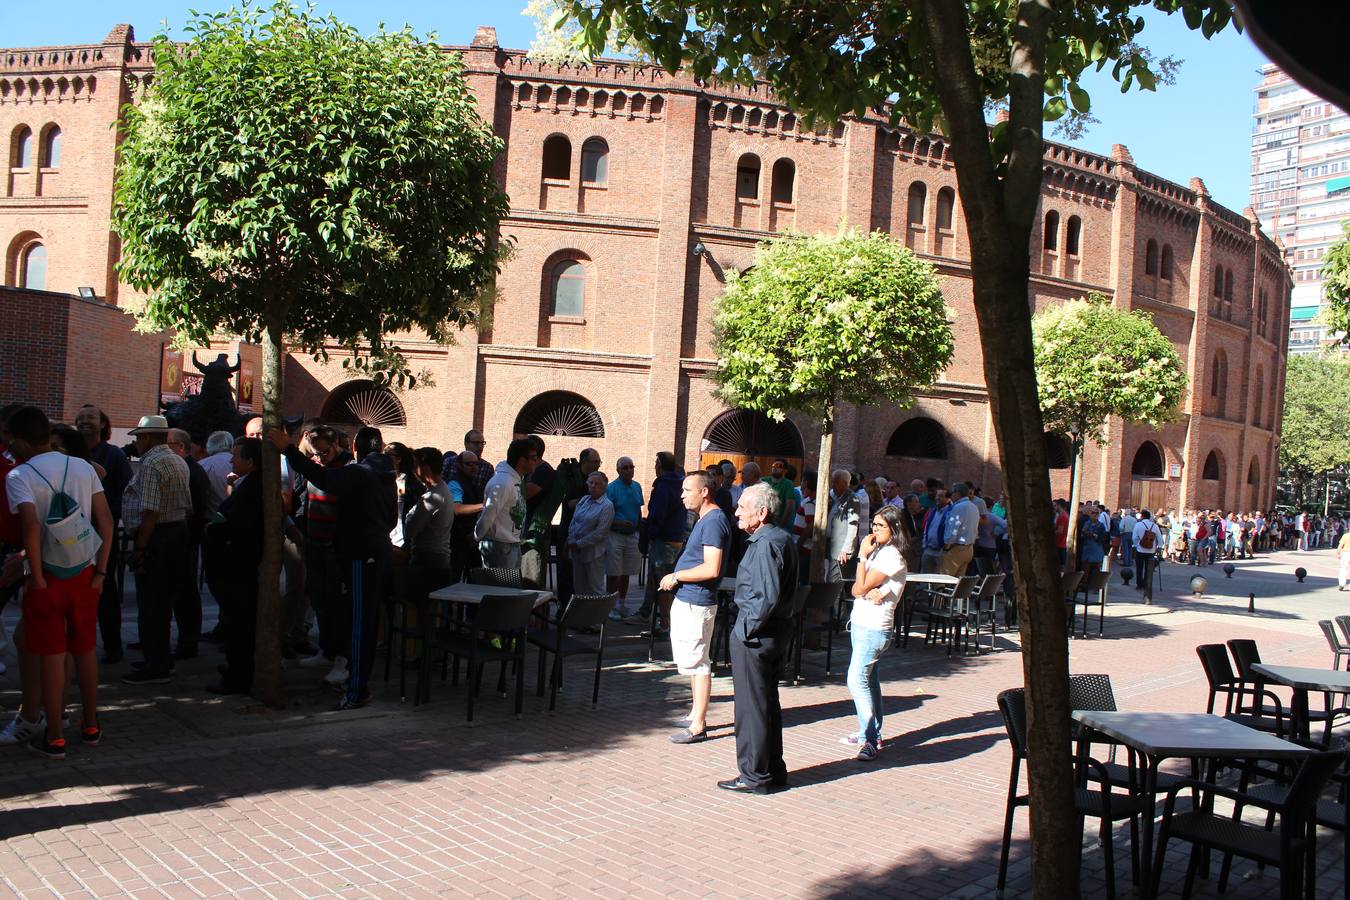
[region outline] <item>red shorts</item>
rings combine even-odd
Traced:
[[[37,655],[78,654],[94,651],[96,645],[97,613],[100,593],[91,586],[95,567],[91,565],[74,577],[62,580],[44,572],[47,588],[39,590],[28,587],[24,592],[22,608],[26,650]]]

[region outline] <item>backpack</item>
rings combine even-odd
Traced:
[[[1146,524],[1144,533],[1141,537],[1139,543],[1141,550],[1153,550],[1155,546],[1157,538],[1157,533],[1151,525]]]
[[[76,499],[64,491],[70,462],[67,456],[62,486],[58,491],[31,463],[26,463],[51,490],[52,495],[41,531],[42,569],[58,578],[70,578],[78,574],[94,561],[102,542]]]

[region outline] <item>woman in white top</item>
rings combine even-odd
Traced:
[[[907,572],[902,553],[904,538],[898,507],[883,506],[871,515],[871,532],[861,541],[857,577],[852,586],[854,601],[850,624],[852,647],[847,683],[855,703],[859,725],[859,731],[842,739],[845,744],[858,747],[857,759],[867,761],[873,760],[881,746],[882,696],[876,663],[892,642],[896,608],[903,593]]]

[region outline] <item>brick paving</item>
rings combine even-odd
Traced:
[[[645,663],[645,645],[623,628],[602,684],[600,709],[590,710],[587,673],[573,668],[554,715],[534,695],[530,660],[524,716],[517,720],[486,678],[476,725],[465,725],[463,687],[435,684],[432,703],[415,709],[398,700],[397,674],[371,707],[354,713],[327,712],[335,695],[314,685],[321,672],[292,669],[290,706],[278,712],[241,698],[212,699],[201,690],[219,659],[214,650],[181,667],[175,684],[131,689],[110,678],[104,696],[105,743],[96,748],[73,747],[63,764],[10,749],[0,759],[0,894],[23,896],[292,896],[993,897],[1010,755],[993,697],[1022,678],[1015,636],[999,635],[999,652],[951,659],[914,641],[908,650],[893,649],[883,661],[888,743],[875,764],[856,763],[836,741],[855,726],[843,677],[848,643],[836,639],[835,674],[823,675],[823,653],[806,653],[804,682],[782,692],[792,790],[764,798],[719,792],[713,782],[735,773],[729,677],[715,678],[715,740],[685,748],[666,742],[689,693],[670,665]],[[1191,569],[1168,566],[1158,603],[1146,608],[1132,589],[1114,586],[1104,638],[1075,639],[1069,647],[1073,672],[1109,672],[1123,708],[1196,711],[1203,703],[1204,683],[1193,646],[1234,637],[1256,637],[1266,660],[1324,666],[1330,657],[1315,621],[1342,611],[1330,553],[1275,554],[1240,567],[1232,580],[1209,568],[1210,591],[1197,600],[1184,588]],[[1319,897],[1345,891],[1340,835],[1326,832],[1319,856]],[[1029,895],[1025,813],[1019,813],[1008,896]],[[1228,897],[1272,896],[1276,878],[1243,879],[1253,868],[1239,861]],[[1103,894],[1101,851],[1090,838],[1084,853],[1084,894]],[[1117,888],[1130,897],[1128,830],[1117,832]],[[1185,856],[1174,850],[1164,877],[1164,896],[1179,895]],[[0,679],[0,704],[18,704],[10,653],[11,675]],[[1298,585],[1290,573],[1296,564],[1309,568],[1308,585]],[[1214,896],[1214,880],[1197,883],[1198,896]]]

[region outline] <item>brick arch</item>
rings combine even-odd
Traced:
[[[4,259],[4,285],[18,286],[19,266],[19,260],[22,253],[30,246],[35,243],[41,243],[45,246],[47,242],[40,233],[30,230],[26,230],[18,233],[9,243],[6,249]]]
[[[614,414],[610,396],[598,390],[594,375],[591,371],[553,368],[532,369],[536,376],[511,388],[502,403],[506,414],[501,421],[514,422],[521,409],[536,396],[553,391],[561,391],[576,394],[588,400],[595,408],[604,424],[606,439],[627,437],[617,433],[614,427],[618,424]]]
[[[587,279],[583,310],[593,304],[597,296],[599,279],[598,270],[590,253],[576,247],[569,247],[554,251],[544,261],[539,274],[540,284],[540,296],[538,312],[540,322],[545,322],[551,313],[552,285],[554,271],[561,262],[572,260],[579,262],[587,269]]]

